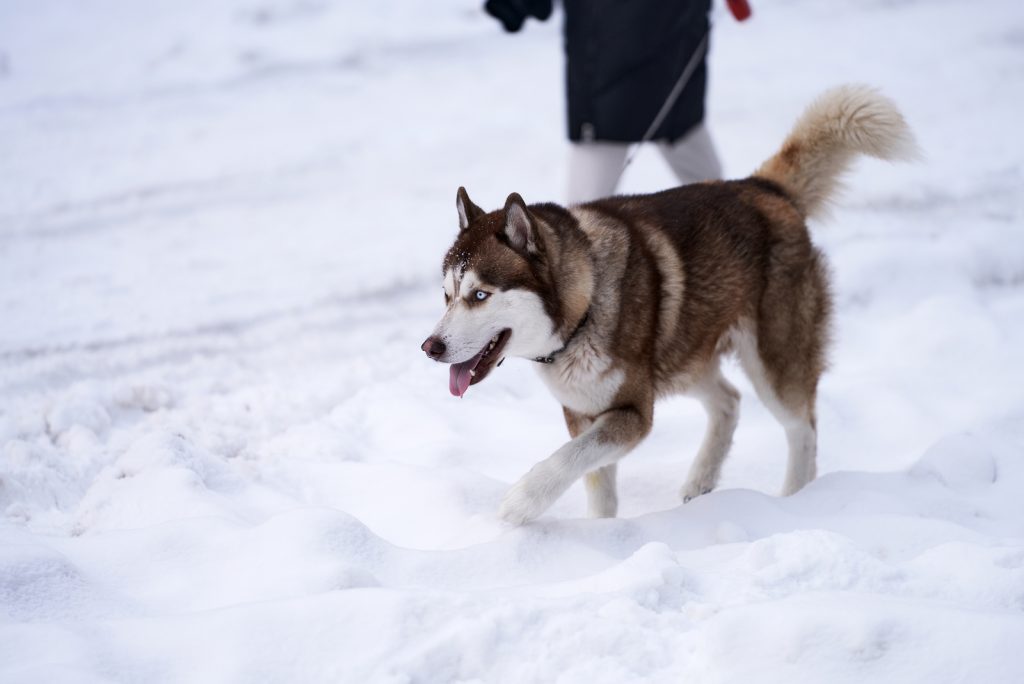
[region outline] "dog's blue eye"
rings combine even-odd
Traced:
[[[486,299],[489,295],[488,293],[480,290],[475,291],[475,297],[478,301],[482,301]]]

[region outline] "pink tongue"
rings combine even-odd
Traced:
[[[453,396],[462,397],[465,393],[470,385],[472,378],[470,371],[474,369],[479,362],[483,352],[467,361],[450,365],[450,391]]]

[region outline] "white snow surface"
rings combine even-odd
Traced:
[[[508,37],[473,3],[327,0],[7,0],[0,10],[0,682],[1024,682],[1024,42],[1024,6],[1012,0],[794,0],[754,3],[754,19],[739,25],[716,2],[708,119],[730,176],[742,176],[773,152],[802,108],[819,92],[846,81],[877,85],[903,108],[927,157],[916,165],[861,161],[831,219],[811,227],[833,266],[837,317],[832,362],[819,396],[820,478],[795,496],[781,499],[784,436],[733,366],[728,371],[744,391],[741,424],[718,490],[683,506],[676,495],[702,436],[703,414],[686,398],[659,404],[653,434],[620,465],[621,512],[616,520],[588,520],[578,483],[541,520],[518,529],[499,524],[494,511],[508,486],[567,439],[559,410],[526,361],[511,360],[459,401],[447,393],[447,368],[428,361],[417,348],[441,313],[440,258],[456,232],[455,189],[464,184],[478,204],[493,209],[515,190],[531,201],[562,200],[564,151],[560,17]],[[673,184],[657,156],[645,150],[628,173],[623,191],[652,191]]]

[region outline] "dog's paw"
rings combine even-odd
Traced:
[[[714,489],[714,485],[709,483],[703,482],[699,481],[689,481],[684,484],[680,491],[680,496],[684,504],[687,503],[699,496],[710,493]]]
[[[508,523],[516,526],[524,524],[537,518],[547,509],[547,505],[521,480],[507,492],[499,508],[498,514],[499,518]]]
[[[520,525],[538,518],[551,506],[565,488],[560,486],[558,478],[551,472],[550,464],[543,462],[536,466],[509,489],[502,502],[497,515],[503,520],[514,525]]]

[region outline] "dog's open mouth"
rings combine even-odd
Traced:
[[[450,391],[452,395],[462,397],[470,385],[480,382],[502,358],[501,353],[511,334],[511,330],[507,329],[494,336],[482,350],[469,360],[459,363],[455,363],[450,366]]]

